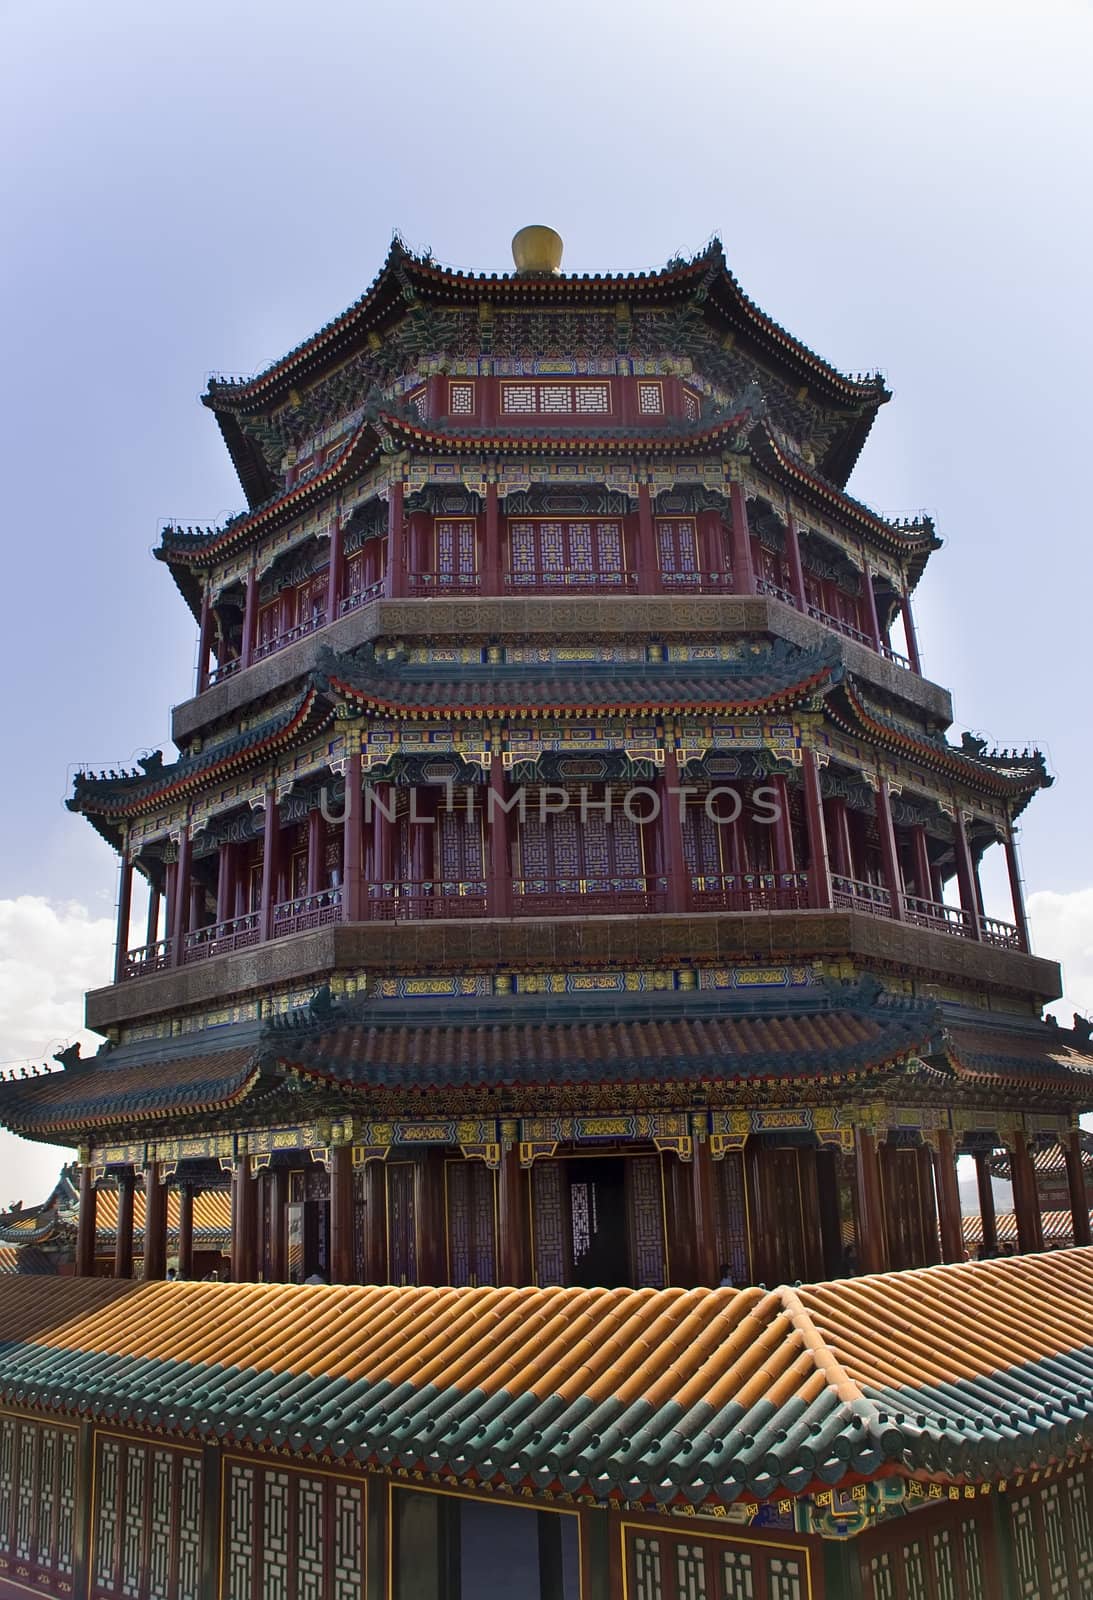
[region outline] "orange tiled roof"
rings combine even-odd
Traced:
[[[1040,1215],[1045,1246],[1069,1245],[1073,1243],[1073,1218],[1069,1209],[1041,1209]],[[1005,1245],[1017,1245],[1019,1237],[1015,1212],[1011,1211],[996,1213],[996,1226],[999,1243]],[[962,1224],[964,1243],[970,1249],[977,1248],[983,1241],[982,1219],[978,1213],[974,1212],[964,1216]],[[1093,1223],[1093,1210],[1090,1214]]]
[[[983,1481],[1087,1449],[1093,1440],[1093,1248],[773,1290],[480,1289],[133,1283],[70,1279],[33,1287],[16,1278],[0,1283],[0,1395],[196,1436],[250,1441],[475,1481],[644,1502],[726,1502],[901,1471],[953,1481]]]
[[[230,1237],[231,1227],[231,1197],[229,1191],[201,1190],[194,1194],[194,1231],[196,1237],[209,1236],[218,1241]],[[116,1232],[119,1194],[116,1190],[102,1190],[97,1193],[96,1224],[98,1233],[113,1236]],[[179,1195],[177,1189],[169,1188],[167,1198],[167,1221],[168,1233],[177,1235],[179,1226]],[[134,1191],[134,1234],[143,1234],[145,1223],[145,1195],[139,1187]]]

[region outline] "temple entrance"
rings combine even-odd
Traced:
[[[821,1236],[821,1217],[815,1146],[803,1143],[787,1146],[767,1145],[762,1136],[750,1139],[747,1147],[748,1193],[753,1223],[753,1269],[756,1279],[769,1287],[779,1283],[816,1281],[824,1276],[824,1255]]]
[[[577,1286],[613,1288],[630,1284],[627,1236],[625,1161],[622,1157],[572,1159],[565,1164],[569,1198],[572,1269],[571,1282]]]

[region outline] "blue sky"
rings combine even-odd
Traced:
[[[953,687],[958,723],[1006,744],[1039,742],[1059,782],[1028,811],[1022,851],[1040,951],[1065,957],[1069,996],[1093,1006],[1093,866],[1088,835],[1089,397],[1093,342],[1087,306],[1093,154],[1088,107],[1093,11],[1087,0],[1020,5],[982,0],[662,5],[596,0],[534,8],[492,3],[249,3],[7,4],[0,64],[2,389],[6,453],[3,826],[0,830],[0,1061],[42,1056],[79,1031],[79,988],[107,975],[115,874],[111,853],[62,804],[76,765],[115,766],[168,739],[168,706],[191,692],[196,631],[166,571],[149,556],[162,520],[213,521],[244,503],[213,418],[197,402],[209,371],[255,372],[353,301],[379,268],[393,230],[456,266],[508,269],[510,235],[527,221],[547,221],[565,236],[567,270],[646,269],[721,233],[732,269],[762,307],[844,370],[883,368],[896,397],[882,413],[850,488],[883,512],[930,510],[946,543],[922,583],[916,609],[927,675]],[[0,1139],[0,1203],[44,1187],[49,1158]]]

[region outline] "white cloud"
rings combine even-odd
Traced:
[[[1051,891],[1037,891],[1028,898],[1028,911],[1034,948],[1037,954],[1060,962],[1063,970],[1064,999],[1051,1008],[1063,1025],[1069,1025],[1074,1011],[1093,1017],[1093,886],[1062,893]]]
[[[54,1051],[80,1038],[86,1054],[102,1041],[82,1028],[84,991],[109,981],[114,931],[112,919],[95,917],[79,902],[52,902],[41,897],[25,896],[0,900],[0,1066],[48,1060]],[[62,1162],[71,1158],[71,1152],[19,1139],[0,1131],[0,1209],[19,1198],[26,1205],[37,1203],[50,1192]]]

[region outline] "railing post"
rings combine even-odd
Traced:
[[[756,593],[755,571],[752,555],[745,492],[742,484],[735,481],[730,484],[732,567],[733,573],[733,591],[738,594],[749,595]]]
[[[804,784],[807,832],[809,849],[808,880],[809,905],[818,909],[830,909],[832,905],[831,875],[818,765],[815,753],[809,746],[802,749],[802,765]]]

